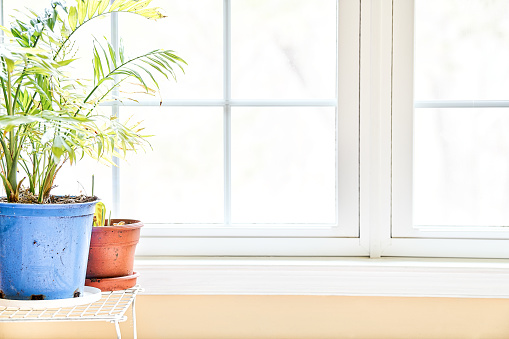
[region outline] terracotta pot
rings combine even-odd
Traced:
[[[138,220],[122,219],[112,219],[112,224],[124,221],[127,225],[115,226],[111,226],[93,227],[92,232],[86,277],[87,279],[98,278],[108,278],[128,276],[133,275],[133,270],[135,249],[140,237],[140,229],[144,224]]]

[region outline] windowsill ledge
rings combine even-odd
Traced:
[[[151,295],[319,295],[364,296],[428,297],[499,298],[509,298],[509,260],[465,259],[399,258],[370,259],[364,258],[172,258],[159,257],[155,258],[137,258],[134,270],[140,273],[139,283],[145,290],[144,294]]]

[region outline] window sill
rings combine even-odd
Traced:
[[[142,257],[136,259],[135,270],[140,273],[139,283],[145,290],[144,294],[151,295],[318,295],[363,296],[427,297],[496,298],[509,298],[509,260],[467,259],[444,259],[390,258],[378,259],[356,258],[188,258]]]

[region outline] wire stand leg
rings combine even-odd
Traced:
[[[133,339],[137,339],[137,334],[136,317],[135,304],[136,298],[134,298],[132,304],[132,311],[133,329]]]
[[[117,335],[117,339],[121,339],[121,333],[119,325],[119,322],[118,321],[114,321],[115,326]]]

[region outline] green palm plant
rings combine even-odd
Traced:
[[[112,13],[130,13],[154,20],[162,18],[160,8],[149,8],[151,0],[117,0],[112,3],[108,0],[76,0],[75,6],[67,6],[61,1],[53,0],[42,16],[30,10],[26,20],[15,19],[10,28],[1,27],[5,39],[0,46],[0,83],[2,91],[0,95],[0,174],[9,202],[18,202],[23,181],[28,178],[28,190],[41,203],[48,202],[55,178],[63,163],[67,161],[74,164],[85,156],[110,162],[113,156],[124,156],[126,152],[142,147],[146,142],[138,123],[121,123],[116,117],[102,115],[97,108],[100,103],[110,99],[114,89],[128,79],[134,80],[148,93],[152,92],[150,86],[158,86],[154,73],[175,78],[175,69],[182,69],[186,62],[169,50],[156,50],[131,58],[126,57],[122,45],[117,53],[108,41],[102,42],[95,40],[93,50],[93,79],[89,82],[73,78],[72,71],[76,46],[80,42],[73,40],[74,34],[90,21]]]

